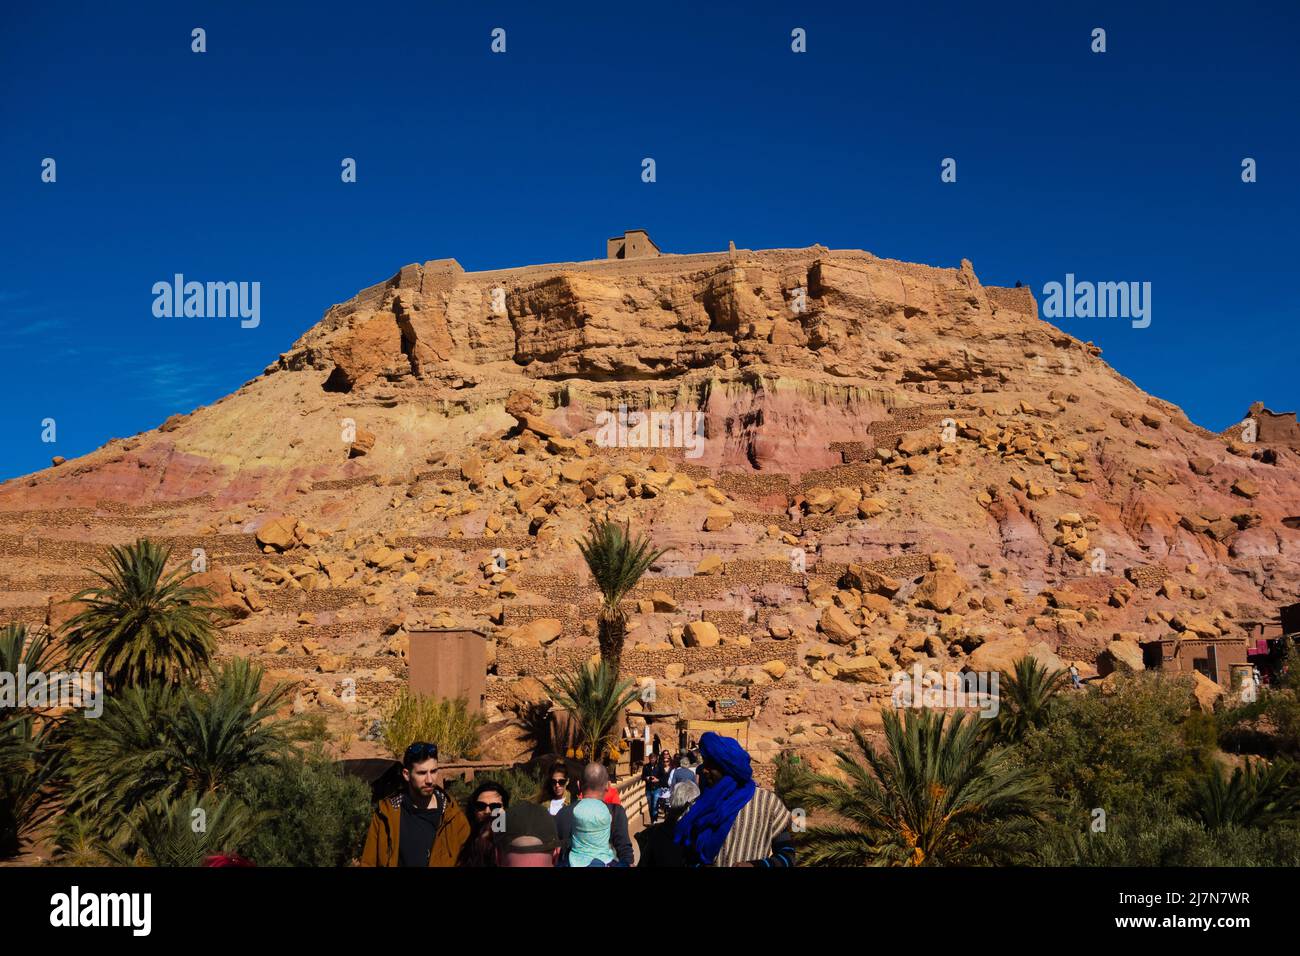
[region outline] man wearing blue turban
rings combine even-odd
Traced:
[[[749,754],[736,741],[713,732],[705,732],[700,739],[699,746],[703,761],[699,774],[701,795],[676,825],[675,842],[682,845],[692,865],[786,867],[794,864],[794,849],[791,831],[791,813],[774,792],[757,787],[753,779]]]

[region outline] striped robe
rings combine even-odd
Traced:
[[[773,854],[773,839],[791,829],[792,820],[790,811],[773,791],[758,788],[751,799],[740,811],[714,862],[713,866],[728,867],[743,862],[765,860]]]

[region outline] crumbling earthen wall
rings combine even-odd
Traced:
[[[1267,443],[1300,445],[1300,425],[1295,412],[1275,413],[1263,407],[1251,411],[1257,422],[1257,441]]]
[[[736,667],[779,660],[791,667],[798,663],[798,644],[791,641],[757,641],[749,647],[733,646],[710,648],[679,648],[651,651],[625,650],[622,656],[620,674],[625,677],[665,677],[665,668],[671,664],[683,664],[686,673],[729,667]],[[584,664],[592,656],[593,648],[503,648],[497,649],[496,668],[498,677],[546,676],[572,670]]]
[[[1038,314],[1036,302],[1029,287],[1008,288],[991,286],[983,286],[984,290],[988,298],[996,307],[1009,309],[1036,318]]]

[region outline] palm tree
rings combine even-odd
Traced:
[[[67,725],[66,810],[65,818],[76,815],[97,823],[101,834],[120,827],[131,810],[149,799],[178,792],[182,783],[172,731],[180,705],[182,689],[164,683],[129,687],[108,698],[101,716],[94,720],[84,719]]]
[[[232,796],[207,793],[201,795],[191,792],[173,800],[162,797],[143,806],[128,824],[129,839],[124,847],[104,847],[103,851],[108,860],[118,865],[166,867],[199,867],[208,856],[235,852],[251,840],[263,820]]]
[[[1041,727],[1046,721],[1058,695],[1068,682],[1068,672],[1063,669],[1050,670],[1033,657],[1027,655],[1016,661],[1013,673],[1001,673],[1000,680],[998,712],[988,727],[1001,743],[1017,743],[1030,727]]]
[[[854,738],[865,764],[844,750],[835,750],[842,778],[802,771],[786,798],[810,810],[825,810],[843,821],[807,829],[800,850],[809,865],[862,866],[980,865],[1014,862],[1028,847],[1030,838],[1041,828],[1040,805],[1048,800],[1047,782],[1012,762],[1009,751],[982,734],[975,718],[961,711],[950,715],[924,710],[907,710],[902,718],[888,709],[882,713],[886,750],[876,754],[861,730],[854,729]]]
[[[3,706],[0,722],[0,858],[17,852],[24,837],[50,817],[54,809],[47,783],[59,767],[60,751],[50,745],[57,720],[43,715],[38,715],[20,699]],[[9,624],[0,630],[0,673],[16,676],[22,668],[27,674],[47,673],[56,655],[46,632],[29,632],[25,624]],[[26,689],[15,685],[15,689],[21,693]]]
[[[67,773],[67,808],[71,814],[93,820],[110,841],[120,836],[137,807],[159,798],[173,799],[187,792],[222,791],[237,770],[274,763],[287,753],[297,725],[291,720],[274,717],[290,690],[285,684],[262,690],[263,669],[238,657],[220,668],[209,689],[158,683],[129,687],[109,699],[100,718],[81,721],[70,730]]]
[[[16,674],[20,666],[24,668],[28,674],[48,671],[54,659],[54,648],[48,633],[43,630],[29,632],[27,626],[21,623],[11,623],[0,630],[0,672]]]
[[[1196,782],[1191,798],[1190,813],[1210,830],[1233,824],[1246,827],[1262,827],[1281,820],[1294,820],[1300,807],[1300,789],[1294,775],[1295,767],[1286,760],[1266,766],[1255,762],[1234,769],[1230,778],[1216,768]]]
[[[54,805],[46,785],[56,766],[49,744],[49,724],[37,726],[35,718],[30,715],[0,719],[0,858],[11,856],[18,852],[25,837],[47,820],[53,813]]]
[[[281,682],[263,691],[264,668],[244,658],[233,658],[220,667],[209,693],[201,694],[190,691],[183,696],[172,733],[188,789],[199,791],[221,790],[237,770],[272,763],[286,755],[298,725],[291,719],[277,719],[275,715],[287,701],[293,685]]]
[[[619,738],[616,728],[621,714],[639,694],[632,680],[619,681],[615,669],[603,660],[595,665],[585,664],[573,671],[556,675],[554,688],[544,685],[552,698],[568,712],[576,726],[577,738],[589,760],[599,761],[616,746]]]
[[[618,674],[626,634],[626,616],[619,604],[633,589],[646,571],[666,550],[653,550],[649,540],[641,536],[632,537],[627,528],[609,520],[599,522],[593,519],[588,536],[579,542],[581,552],[603,597],[603,603],[598,618],[598,636],[601,658]]]
[[[114,691],[128,684],[162,681],[175,684],[194,677],[207,667],[214,649],[214,623],[221,612],[209,604],[212,596],[207,589],[188,586],[184,583],[193,574],[183,567],[164,573],[171,551],[143,538],[131,546],[110,546],[104,570],[95,572],[104,585],[83,590],[72,598],[88,606],[65,625],[70,657],[79,665],[104,674],[107,686]]]

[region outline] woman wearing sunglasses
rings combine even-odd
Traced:
[[[471,828],[471,835],[464,848],[459,865],[469,867],[496,867],[496,857],[493,841],[493,820],[506,809],[509,803],[509,794],[504,786],[492,781],[485,781],[477,786],[470,796],[467,807]]]
[[[572,798],[569,789],[569,777],[563,760],[557,760],[550,771],[543,777],[540,791],[534,801],[546,807],[551,816],[555,816],[566,806],[570,804]]]

